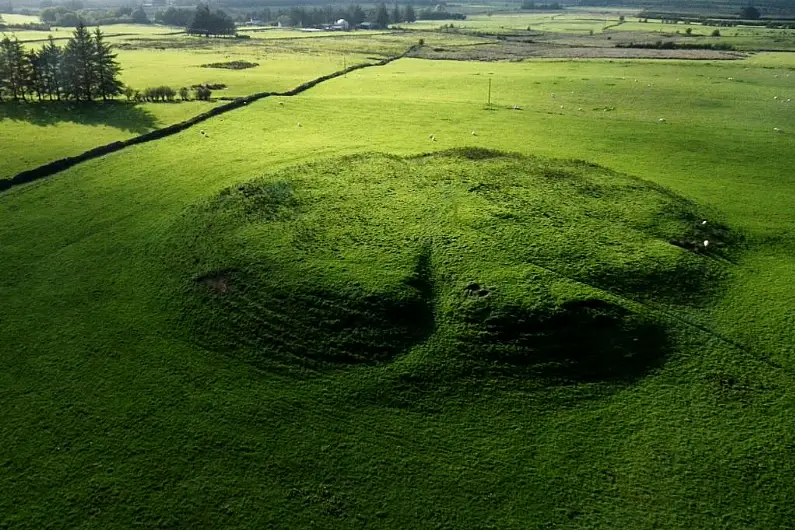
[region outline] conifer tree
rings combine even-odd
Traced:
[[[111,45],[104,41],[104,36],[98,26],[94,33],[94,39],[95,53],[93,63],[94,75],[93,77],[96,83],[95,92],[104,100],[117,96],[122,92],[123,86],[118,78],[121,68],[116,59],[117,55],[113,53]]]

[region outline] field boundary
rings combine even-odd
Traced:
[[[310,89],[321,83],[344,75],[350,72],[366,68],[386,65],[394,61],[405,57],[415,50],[418,45],[413,45],[399,55],[386,58],[376,62],[360,63],[308,81],[290,90],[283,92],[262,92],[239,98],[216,107],[208,111],[178,123],[154,130],[126,140],[118,141],[93,148],[74,156],[58,159],[34,168],[20,172],[9,178],[0,179],[0,193],[15,187],[48,177],[84,162],[98,158],[121,150],[131,146],[146,143],[173,135],[183,131],[199,123],[242,107],[251,102],[273,96],[291,97]]]

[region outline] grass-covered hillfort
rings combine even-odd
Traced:
[[[22,1],[0,9],[0,529],[113,528],[785,529],[795,518],[795,13],[789,1],[630,1],[614,6],[584,2],[410,5],[232,2],[194,6]]]

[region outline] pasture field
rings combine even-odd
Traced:
[[[0,161],[0,178],[8,178],[21,171],[26,170],[59,158],[76,155],[91,148],[136,136],[155,129],[179,122],[208,110],[215,103],[191,101],[165,104],[159,103],[128,104],[120,102],[102,105],[94,105],[87,108],[72,105],[64,106],[57,103],[0,105],[0,143],[2,150]]]
[[[790,54],[759,54],[745,61],[537,60],[487,63],[404,59],[330,80],[298,96],[266,98],[179,134],[104,157],[0,195],[0,338],[0,393],[5,407],[0,429],[0,527],[41,529],[54,521],[69,527],[346,528],[785,528],[793,520],[795,324],[795,211],[795,111]]]

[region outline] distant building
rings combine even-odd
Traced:
[[[330,29],[340,31],[349,31],[350,29],[350,24],[344,19],[338,19],[334,24],[330,26]]]

